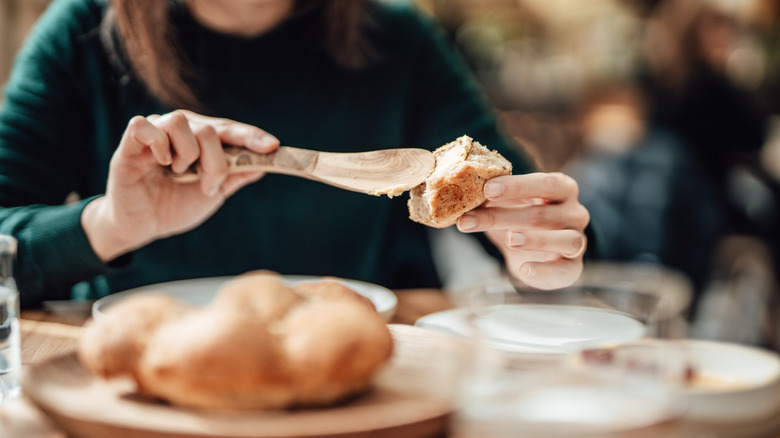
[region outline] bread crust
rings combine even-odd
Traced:
[[[223,284],[212,305],[226,311],[235,313],[241,316],[259,321],[272,329],[287,313],[291,308],[300,304],[305,301],[304,297],[283,284],[278,275],[262,273],[243,275]]]
[[[108,308],[105,312],[105,316],[100,320],[92,319],[85,324],[77,352],[80,361],[90,372],[104,378],[110,378],[122,375],[133,375],[136,365],[150,337],[160,325],[184,315],[190,308],[181,302],[163,294],[150,293],[143,295],[132,295]],[[110,321],[123,321],[119,324],[114,324]]]
[[[421,184],[411,190],[408,205],[411,220],[436,228],[443,228],[453,225],[461,215],[478,207],[486,200],[483,190],[486,180],[499,176],[512,174],[512,164],[496,151],[492,151],[467,136],[462,136],[434,151],[436,166],[433,173]]]
[[[368,309],[376,311],[376,309],[372,301],[356,292],[344,284],[339,282],[337,278],[330,277],[326,277],[318,281],[304,281],[294,286],[293,290],[310,300],[343,301],[354,301],[363,305]]]
[[[223,409],[263,409],[281,407],[291,404],[294,394],[290,389],[292,381],[286,359],[283,354],[280,340],[270,332],[262,322],[240,317],[224,308],[210,308],[198,310],[159,328],[149,342],[138,364],[137,382],[140,392],[161,398],[176,405],[200,408]]]
[[[392,355],[392,338],[384,323],[375,317],[376,313],[357,300],[326,300],[318,303],[300,306],[292,311],[284,323],[284,329],[287,334],[284,338],[284,348],[296,386],[296,404],[306,406],[325,405],[364,391],[369,388],[373,377]]]

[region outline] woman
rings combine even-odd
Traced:
[[[284,175],[226,174],[222,146],[224,142],[266,154],[281,144],[318,150],[349,152],[398,147],[437,147],[465,134],[511,158],[518,173],[531,170],[526,161],[504,141],[491,115],[464,70],[432,25],[409,9],[355,0],[296,1],[292,0],[113,0],[55,0],[36,26],[15,64],[0,114],[0,232],[15,234],[21,243],[16,274],[25,306],[47,299],[97,297],[134,286],[184,278],[232,275],[261,267],[285,274],[332,275],[369,281],[393,288],[439,286],[424,227],[409,220],[404,198],[371,197]],[[496,178],[484,187],[489,203],[458,220],[460,231],[486,234],[504,256],[509,273],[530,286],[551,289],[573,283],[581,271],[588,212],[578,203],[576,183],[561,174],[528,174]],[[166,176],[167,166],[179,173],[198,160],[205,171],[199,184],[177,184]],[[68,194],[76,192],[80,200],[60,205]]]

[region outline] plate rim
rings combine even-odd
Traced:
[[[629,313],[615,309],[590,306],[537,303],[506,303],[493,305],[488,307],[497,307],[552,308],[585,310],[610,313],[623,316],[636,322],[638,326],[642,328],[642,336],[629,340],[607,340],[601,341],[606,344],[629,342],[640,339],[647,334],[647,327],[640,320]],[[569,354],[583,347],[571,348],[528,343],[521,343],[492,338],[486,338],[486,345],[498,348],[505,352],[516,353],[544,354],[563,355]],[[422,325],[426,319],[447,314],[459,315],[470,311],[464,308],[456,308],[436,312],[420,317],[415,321],[414,325],[421,328],[437,331],[443,331],[436,328]],[[445,332],[458,336],[469,336],[469,334],[460,332],[455,329],[449,329]]]

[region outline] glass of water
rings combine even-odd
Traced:
[[[19,303],[19,295],[13,274],[13,264],[15,260],[17,249],[17,242],[14,237],[7,235],[0,235],[0,404],[17,398],[20,394],[21,355],[20,350]]]
[[[610,436],[625,431],[643,428],[678,417],[685,408],[685,401],[678,387],[686,372],[683,354],[673,343],[648,343],[650,339],[670,331],[658,329],[669,325],[657,316],[663,300],[649,298],[618,283],[588,287],[578,285],[567,290],[545,291],[508,290],[489,284],[459,291],[457,298],[464,333],[470,334],[472,350],[469,366],[460,379],[452,428],[454,438],[557,438],[583,436],[590,438]]]

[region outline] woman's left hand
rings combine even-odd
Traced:
[[[570,177],[561,173],[530,173],[532,174],[503,176],[491,179],[484,185],[484,193],[488,201],[480,207],[460,217],[457,224],[459,230],[465,232],[484,232],[503,253],[509,272],[526,285],[540,289],[554,289],[569,286],[578,279],[583,269],[583,256],[587,243],[584,231],[590,220],[589,212],[578,200],[578,184]]]

